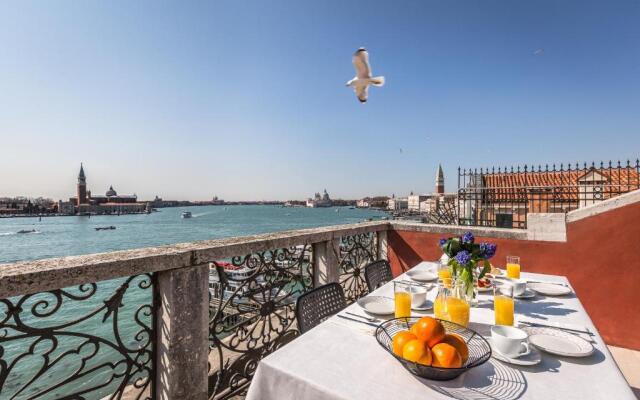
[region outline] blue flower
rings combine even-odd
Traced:
[[[471,255],[468,251],[464,250],[462,250],[456,254],[455,259],[459,265],[465,265],[471,261]]]
[[[441,238],[439,241],[439,246],[442,247],[447,243],[447,239]]]
[[[466,232],[462,237],[462,243],[469,244],[473,244],[475,239],[472,233],[470,232]]]
[[[489,259],[495,255],[497,247],[498,246],[492,243],[483,242],[479,244],[480,248],[481,256],[485,259]]]

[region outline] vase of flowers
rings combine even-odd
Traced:
[[[487,242],[475,243],[475,237],[471,232],[467,232],[463,235],[446,239],[440,239],[439,246],[448,258],[448,265],[450,269],[452,278],[456,281],[462,282],[464,291],[470,302],[475,299],[475,282],[491,270],[491,266],[488,260],[495,255],[497,247],[495,244]]]

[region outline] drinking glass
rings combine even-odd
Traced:
[[[514,296],[515,291],[513,285],[496,285],[494,288],[494,301],[495,325],[501,325],[514,326],[514,307],[515,303]]]
[[[520,269],[521,271],[520,262],[520,258],[517,256],[507,256],[506,270],[507,276],[508,278],[519,279],[520,279]]]
[[[438,267],[438,276],[440,280],[441,280],[445,287],[450,287],[451,285],[451,271],[449,265],[445,263],[439,262]]]
[[[470,317],[470,306],[464,288],[464,283],[461,281],[453,280],[446,298],[445,307],[446,319],[450,321],[466,327],[468,326]]]
[[[411,285],[406,283],[398,282],[394,282],[394,292],[395,314],[395,318],[406,318],[410,317],[411,313],[411,304],[412,298],[411,289]]]

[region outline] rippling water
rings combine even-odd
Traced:
[[[0,263],[6,262],[102,252],[218,238],[356,222],[372,218],[377,219],[386,215],[382,212],[364,209],[334,208],[285,208],[278,206],[205,206],[195,207],[162,208],[157,213],[115,216],[63,217],[29,218],[0,219]],[[96,231],[95,227],[115,225],[116,230]],[[192,211],[192,219],[181,219],[182,211]],[[16,232],[36,230],[27,234]]]
[[[145,327],[151,327],[150,310],[152,295],[147,276],[134,277],[114,312],[105,312],[106,302],[128,278],[120,278],[66,289],[60,297],[53,293],[41,293],[30,296],[18,296],[0,303],[0,358],[11,370],[0,392],[0,398],[27,399],[40,394],[42,398],[60,398],[73,393],[83,393],[85,399],[100,399],[114,392],[122,382],[125,353],[143,363],[148,360],[148,352],[138,354],[138,349],[151,350]],[[74,217],[28,218],[0,219],[0,263],[102,252],[201,240],[356,222],[385,217],[383,212],[344,208],[311,209],[307,208],[285,208],[274,206],[209,206],[199,207],[165,208],[159,212],[145,215]],[[21,308],[19,321],[9,315],[9,303]],[[115,225],[115,230],[95,231],[95,227]],[[181,219],[181,212],[189,210],[194,216],[190,219]]]

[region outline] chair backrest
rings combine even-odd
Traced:
[[[330,283],[314,289],[298,297],[296,305],[296,316],[299,332],[304,333],[316,326],[328,318],[346,307],[346,301],[343,289],[339,283]]]
[[[366,266],[364,270],[365,280],[367,284],[369,292],[371,292],[376,289],[393,279],[391,268],[389,263],[385,260],[378,260],[373,262]]]

